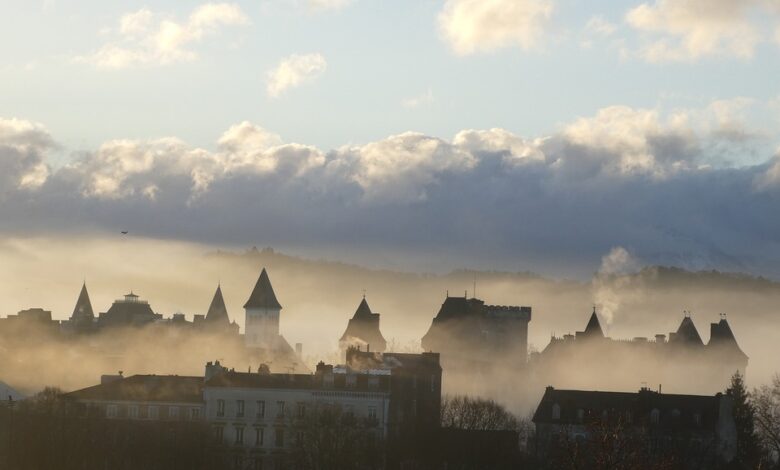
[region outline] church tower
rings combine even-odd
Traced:
[[[280,312],[282,308],[275,295],[265,268],[264,267],[248,301],[244,304],[245,314],[245,343],[246,347],[273,349],[278,342],[280,333],[279,326]]]

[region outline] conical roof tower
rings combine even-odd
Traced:
[[[245,309],[259,308],[272,309],[281,309],[282,307],[276,297],[269,278],[265,268],[263,268],[259,278],[248,300],[244,306]]]
[[[221,288],[221,286],[218,286],[208,310],[205,319],[207,322],[225,325],[229,325],[230,323]]]
[[[84,283],[70,319],[73,321],[93,320],[95,318],[93,310],[87,289],[86,284]]]

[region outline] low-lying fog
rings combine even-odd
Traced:
[[[190,320],[194,314],[205,314],[217,285],[221,284],[230,317],[243,327],[243,306],[263,266],[267,268],[282,309],[281,331],[291,345],[301,341],[309,368],[319,360],[337,361],[337,342],[365,292],[372,310],[381,314],[381,330],[395,350],[418,350],[421,336],[425,334],[446,295],[472,295],[475,275],[470,270],[441,275],[371,270],[335,262],[306,260],[268,251],[218,251],[217,247],[125,237],[113,238],[59,238],[5,239],[0,241],[0,318],[31,306],[51,310],[55,319],[66,320],[72,313],[82,282],[86,280],[95,313],[107,311],[112,302],[132,290],[166,318],[180,311]],[[676,330],[686,309],[690,312],[704,342],[709,340],[709,323],[718,321],[720,313],[726,313],[737,340],[750,359],[746,378],[752,387],[765,382],[780,369],[780,346],[776,343],[780,333],[780,283],[742,275],[694,273],[668,268],[638,268],[626,271],[625,253],[617,251],[610,255],[590,282],[555,280],[524,273],[519,274],[480,272],[476,274],[476,296],[489,304],[526,305],[534,307],[528,335],[532,349],[543,350],[552,334],[561,335],[584,329],[594,303],[600,312],[605,333],[614,338],[647,337]],[[39,361],[24,361],[26,370],[9,369],[7,360],[0,361],[0,380],[30,391],[48,384],[69,389],[96,384],[101,373],[116,373],[103,362],[83,362],[78,373],[66,374],[57,365],[59,351],[46,351],[46,344],[33,347]],[[145,360],[136,363],[137,369],[126,373],[202,374],[200,361],[188,360],[186,349],[156,363],[147,343],[138,347],[146,350]],[[249,364],[228,364],[244,370]],[[232,357],[228,352],[218,357]]]

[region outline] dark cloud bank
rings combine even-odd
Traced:
[[[46,160],[56,143],[43,126],[20,120],[0,120],[0,230],[7,235],[113,233],[123,230],[148,237],[193,241],[224,246],[273,245],[306,254],[421,270],[469,267],[541,272],[558,276],[586,278],[598,268],[601,258],[618,245],[646,264],[749,272],[780,279],[780,161],[766,140],[735,124],[707,118],[706,110],[666,116],[652,110],[611,107],[565,126],[547,138],[525,139],[500,129],[462,131],[450,141],[411,132],[363,145],[346,146],[326,152],[311,146],[283,143],[280,137],[245,121],[224,132],[215,151],[199,149],[173,138],[144,141],[111,140],[97,150],[73,155],[69,164],[53,169]],[[765,153],[763,164],[742,166],[733,163],[743,154]]]

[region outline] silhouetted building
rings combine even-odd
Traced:
[[[538,456],[550,461],[558,454],[575,451],[584,452],[600,452],[607,448],[609,452],[654,456],[667,455],[697,463],[697,468],[708,468],[718,460],[729,462],[734,458],[736,447],[736,430],[733,414],[733,403],[730,397],[719,393],[713,396],[664,394],[644,388],[637,393],[571,390],[561,390],[548,386],[533,416],[536,432],[532,447]],[[596,446],[588,446],[588,441],[598,440]],[[677,460],[681,468],[688,466],[686,462]]]
[[[724,389],[735,372],[745,373],[749,357],[740,348],[724,315],[717,323],[712,323],[709,343],[704,343],[691,317],[686,314],[675,332],[666,335],[658,334],[652,339],[637,337],[630,340],[612,339],[604,334],[595,307],[584,330],[559,337],[553,337],[543,351],[532,358],[535,374],[546,380],[573,385],[582,385],[592,379],[599,379],[611,384],[627,386],[643,382],[665,384],[681,391],[687,388],[720,390]],[[690,377],[695,374],[699,379],[691,384]]]
[[[531,307],[487,305],[480,299],[472,298],[447,296],[427,333],[422,338],[423,350],[439,352],[442,359],[442,365],[448,373],[463,373],[472,374],[475,369],[484,370],[497,365],[510,367],[512,371],[523,368],[527,360],[527,347],[528,325],[531,320]]]
[[[116,300],[112,305],[107,312],[100,313],[98,320],[99,326],[103,327],[138,326],[142,326],[150,324],[163,318],[161,314],[156,314],[152,309],[147,301],[141,300],[138,295],[131,292],[125,295],[123,299]]]
[[[221,286],[218,286],[208,310],[205,316],[201,315],[196,315],[193,320],[194,325],[204,330],[215,333],[221,333],[239,335],[239,326],[235,321],[231,322],[227,310],[222,293]]]
[[[280,335],[279,320],[282,307],[277,299],[266,270],[263,268],[255,286],[244,306],[245,312],[245,343],[247,347],[269,349],[277,349],[280,339],[284,341]]]
[[[380,330],[380,314],[372,312],[364,296],[355,313],[349,321],[346,329],[339,341],[340,348],[344,354],[351,347],[360,347],[378,352],[384,352],[386,348],[387,343]]]

